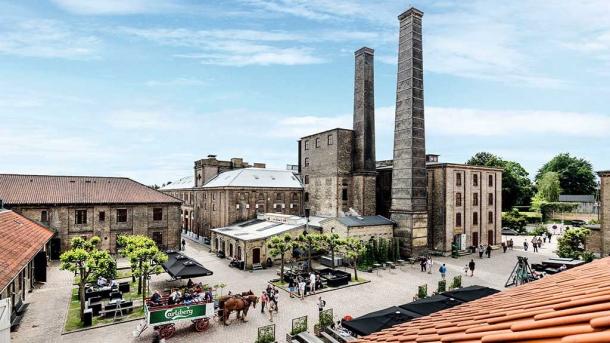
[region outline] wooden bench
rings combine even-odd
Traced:
[[[339,341],[334,338],[329,334],[326,332],[321,332],[321,335],[322,339],[326,341],[326,343],[340,343]]]

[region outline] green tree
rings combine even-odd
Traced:
[[[562,191],[561,187],[560,182],[559,174],[555,172],[547,172],[537,180],[537,192],[536,197],[542,201],[551,202],[556,202],[559,200],[559,196]]]
[[[584,159],[572,156],[568,153],[561,153],[542,166],[539,170],[536,176],[536,182],[544,177],[547,172],[554,172],[558,174],[561,188],[565,194],[594,194],[597,186],[596,181],[596,176],[593,170],[592,164],[588,161]]]
[[[533,194],[533,186],[528,173],[519,163],[512,161],[507,161],[493,154],[486,152],[479,152],[469,159],[465,164],[480,166],[498,168],[503,169],[502,180],[502,206],[505,211],[510,209],[518,205],[528,205]],[[480,182],[484,182],[482,179]]]
[[[307,251],[308,271],[311,272],[312,268],[311,264],[313,251],[319,249],[320,235],[313,233],[308,233],[304,232],[304,233],[298,236],[294,241],[297,246],[302,248]]]
[[[590,234],[590,230],[583,227],[573,228],[567,229],[564,233],[558,240],[558,248],[557,253],[559,257],[566,258],[572,258],[576,259],[581,257],[583,254],[586,255],[586,237]]]
[[[71,240],[71,248],[60,256],[61,265],[59,269],[68,270],[79,276],[78,289],[80,304],[80,317],[82,322],[85,308],[85,289],[86,283],[95,281],[100,276],[110,280],[116,278],[116,262],[106,250],[101,251],[96,248],[101,239],[95,235],[92,239],[86,240],[80,237],[76,237]]]
[[[275,236],[268,242],[267,246],[270,250],[269,252],[271,256],[276,257],[280,255],[281,259],[280,279],[282,283],[284,280],[284,276],[285,254],[292,250],[293,246],[292,239],[287,233],[282,236]]]
[[[139,285],[138,290],[142,295],[143,302],[145,302],[147,286],[147,280],[149,280],[151,275],[161,273],[163,270],[162,265],[168,258],[166,254],[159,250],[155,242],[150,237],[139,235],[127,235],[118,237],[118,243],[122,248],[120,254],[128,258],[130,262],[132,272],[138,279]]]
[[[524,233],[527,222],[526,216],[520,213],[518,210],[514,208],[511,211],[502,213],[502,226],[515,230],[519,233]]]
[[[348,259],[349,259],[353,269],[354,269],[354,277],[356,281],[358,281],[357,270],[357,264],[358,260],[362,255],[366,253],[367,250],[365,244],[361,241],[353,237],[346,237],[340,247],[341,250]]]
[[[334,270],[335,266],[335,253],[341,245],[343,241],[338,234],[334,233],[324,234],[320,236],[319,245],[320,243],[321,248],[331,253],[331,265]]]

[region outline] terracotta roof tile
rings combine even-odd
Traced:
[[[517,287],[423,317],[362,338],[357,342],[423,342],[439,340],[443,342],[545,342],[610,342],[610,256],[537,281]]]
[[[181,200],[162,193],[128,178],[116,177],[59,176],[41,175],[0,174],[0,198],[8,205],[49,204],[107,204],[116,203],[120,204],[139,203],[181,203]]]
[[[0,209],[0,291],[2,291],[43,247],[47,243],[54,233],[46,228],[17,214],[12,211]]]

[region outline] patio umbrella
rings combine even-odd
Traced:
[[[415,301],[407,304],[401,305],[399,307],[406,310],[425,316],[463,303],[463,301],[453,298],[438,294],[433,296]]]
[[[448,291],[441,294],[443,295],[452,298],[456,299],[463,302],[467,302],[479,299],[499,292],[499,290],[482,286],[475,285]]]

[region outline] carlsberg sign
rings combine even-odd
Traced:
[[[183,319],[195,319],[204,317],[208,317],[206,308],[210,306],[213,312],[213,307],[206,304],[198,304],[191,306],[185,306],[177,307],[169,309],[160,309],[156,312],[154,308],[149,308],[149,324],[158,324],[172,322],[177,321]]]

